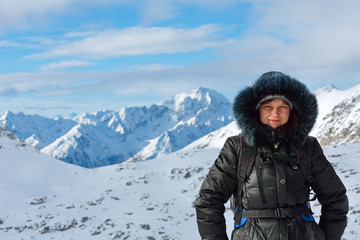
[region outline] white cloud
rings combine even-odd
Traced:
[[[224,46],[221,50],[223,54],[224,63],[231,64],[235,67],[228,69],[232,72],[237,72],[241,69],[246,73],[260,73],[265,70],[280,70],[296,74],[300,79],[303,75],[311,85],[315,82],[321,83],[341,81],[345,79],[356,79],[360,74],[358,67],[360,63],[360,31],[358,31],[360,20],[360,16],[357,9],[360,9],[360,2],[353,0],[343,2],[334,0],[326,1],[321,0],[317,1],[288,1],[282,0],[269,2],[258,0],[254,0],[246,30],[240,33],[238,39],[231,44]]]
[[[108,7],[113,5],[124,4],[128,5],[135,3],[131,0],[115,0],[117,1],[108,0],[52,0],[0,0],[0,33],[8,29],[38,29],[41,27],[51,25],[54,16],[63,16],[65,14],[69,15],[76,14],[79,12],[85,11],[90,8]]]
[[[0,48],[16,47],[20,45],[19,44],[15,42],[11,41],[6,41],[2,40],[4,41],[0,41]]]
[[[143,0],[142,3],[139,8],[139,11],[142,17],[143,23],[148,24],[149,24],[160,21],[170,19],[176,16],[178,11],[175,5],[175,1],[165,0]]]
[[[66,5],[72,0],[54,0],[50,1],[46,0],[32,0],[28,1],[16,0],[9,1],[5,0],[0,0],[0,31],[5,28],[14,28],[19,29],[31,27],[32,24],[37,23],[41,24],[41,20],[42,20],[50,13],[55,13],[64,12]]]
[[[3,97],[13,97],[17,95],[17,93],[16,89],[12,88],[2,87],[0,87],[0,96]]]
[[[51,0],[0,0],[0,33],[5,30],[10,29],[39,29],[39,27],[49,27],[54,20],[54,17],[68,15],[73,15],[91,8],[96,8],[100,10],[113,7],[120,5],[130,5],[138,10],[144,23],[149,24],[160,21],[170,19],[178,15],[181,10],[181,6],[186,5],[191,5],[195,4],[201,7],[217,9],[232,6],[229,4],[240,2],[248,2],[251,0],[224,0],[220,1],[216,0],[115,0],[117,1],[109,0]]]
[[[227,93],[230,101],[239,89],[252,83],[262,73],[269,70],[281,70],[297,78],[312,87],[318,82],[323,86],[343,82],[343,80],[353,76],[354,72],[340,72],[336,69],[317,68],[302,68],[278,67],[277,63],[269,64],[269,59],[262,61],[256,61],[262,59],[243,58],[241,59],[206,63],[186,67],[138,66],[120,71],[51,72],[27,73],[0,74],[0,93],[5,94],[0,96],[0,111],[16,109],[26,110],[25,106],[42,106],[46,103],[48,106],[77,107],[70,111],[83,112],[92,112],[102,108],[117,110],[125,106],[136,106],[147,105],[159,102],[174,94],[190,90],[200,86],[212,88],[223,93]],[[65,110],[60,112],[49,109],[41,113],[53,115],[66,114]]]
[[[28,58],[35,59],[40,59],[66,57],[72,57],[77,56],[97,59],[108,58],[115,58],[125,56],[131,56],[149,54],[155,54],[174,53],[199,51],[209,47],[219,46],[225,43],[226,41],[218,39],[216,35],[221,29],[218,25],[204,25],[199,27],[190,29],[185,29],[166,27],[153,27],[149,28],[139,27],[135,27],[123,29],[115,29],[103,31],[79,40],[75,40],[66,44],[61,44],[53,47],[53,49],[47,52],[30,55]]]
[[[97,32],[91,31],[84,31],[86,32],[78,31],[71,31],[73,32],[69,32],[64,35],[65,38],[77,38],[86,37],[90,37],[97,34],[95,33]]]
[[[225,8],[233,6],[234,4],[243,3],[254,3],[254,1],[252,0],[221,0],[223,1],[215,0],[176,0],[177,3],[180,3],[186,5],[194,5],[194,4],[204,8],[212,8],[216,10],[222,10]]]
[[[183,6],[196,5],[201,8],[210,9],[217,11],[225,9],[232,6],[237,3],[248,3],[253,1],[251,0],[220,0],[222,1],[216,0],[142,0],[139,6],[139,11],[145,24],[149,24],[161,21],[170,19],[177,16],[181,14],[182,8]]]
[[[170,69],[177,69],[182,67],[180,66],[174,66],[163,64],[149,64],[147,65],[138,65],[124,66],[120,68],[123,71],[131,72],[138,71],[147,71],[151,72],[156,71],[162,71]]]
[[[45,71],[54,70],[64,69],[78,67],[82,67],[92,65],[94,65],[94,63],[88,61],[76,60],[69,60],[67,61],[53,62],[48,64],[41,67],[41,70]]]

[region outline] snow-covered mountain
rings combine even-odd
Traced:
[[[26,115],[21,112],[17,114],[7,111],[4,114],[0,115],[0,123],[3,127],[6,126],[12,134],[16,135],[16,136],[25,140],[27,144],[30,144],[40,149],[50,144],[63,135],[67,133],[70,129],[76,125],[76,122],[68,119],[58,118],[50,119],[42,116],[36,115]]]
[[[48,119],[44,117],[7,112],[0,117],[0,123],[3,127],[7,127],[11,133],[40,149],[45,153],[69,163],[89,168],[114,164],[127,160],[132,161],[150,159],[170,153],[180,149],[197,139],[233,121],[230,101],[222,95],[211,89],[200,88],[188,93],[179,94],[159,104],[155,104],[149,107],[137,107],[123,108],[118,112],[107,110],[102,110],[91,114],[87,113],[78,115],[71,119]]]
[[[90,169],[83,168],[57,160],[28,145],[4,129],[0,129],[0,233],[0,239],[13,240],[23,239],[42,240],[52,239],[61,240],[75,239],[80,240],[94,239],[143,240],[178,240],[199,239],[193,202],[198,195],[199,188],[220,150],[210,143],[205,149],[183,149],[174,153],[148,161],[138,162],[128,162],[100,168]],[[347,228],[342,240],[360,239],[360,196],[360,143],[348,143],[335,146],[324,147],[324,153],[331,162],[347,188],[350,202],[350,209]],[[230,237],[233,223],[232,211],[227,209],[225,213],[227,221],[227,230]],[[210,135],[219,137],[228,135],[224,128]],[[318,221],[320,212],[318,203],[313,203],[312,206]],[[225,143],[214,139],[221,146]],[[209,143],[203,142],[203,146]]]
[[[331,145],[352,142],[360,142],[360,84],[348,89],[342,91],[330,86],[320,89],[315,92],[319,102],[319,116],[313,131],[311,132],[314,136],[318,137],[322,145]]]

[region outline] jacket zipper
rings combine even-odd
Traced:
[[[275,132],[272,128],[272,139],[274,144],[273,145],[274,149],[277,149],[279,145],[279,142],[276,141]]]

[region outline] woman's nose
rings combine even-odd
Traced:
[[[275,109],[272,111],[272,115],[277,116],[281,114],[279,112],[278,109]]]

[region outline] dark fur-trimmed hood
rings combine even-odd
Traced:
[[[287,136],[287,140],[291,146],[297,148],[297,149],[302,147],[308,135],[315,123],[318,113],[316,96],[311,93],[305,85],[294,78],[279,72],[270,72],[262,75],[251,87],[247,87],[240,91],[234,100],[233,111],[235,119],[244,136],[247,144],[251,146],[256,145],[261,141],[261,136],[259,128],[259,117],[258,112],[256,109],[258,103],[267,96],[276,94],[285,96],[293,105],[293,112],[297,117],[295,127],[288,132]]]

